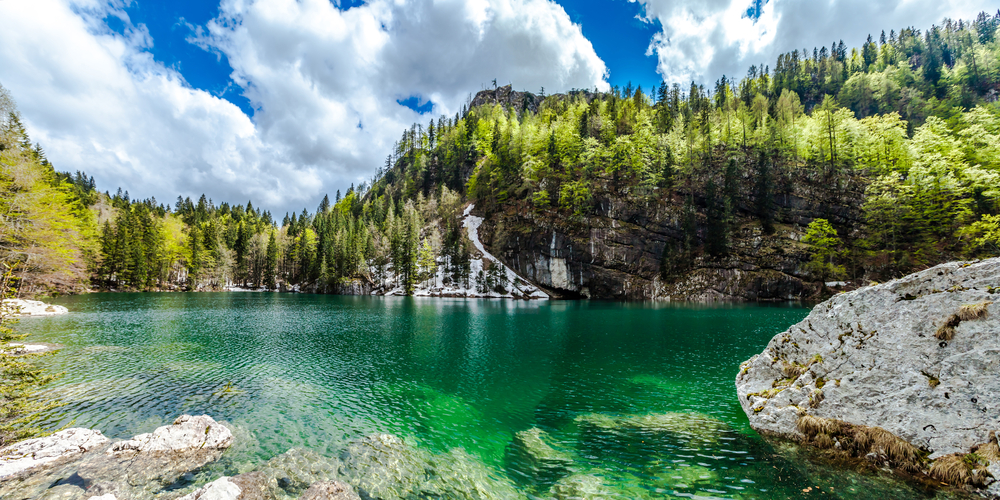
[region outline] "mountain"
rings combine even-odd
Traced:
[[[773,67],[752,67],[742,79],[722,77],[713,85],[667,86],[645,90],[628,85],[605,93],[583,89],[545,96],[501,87],[480,92],[458,113],[406,129],[371,182],[323,200],[315,213],[287,214],[281,222],[253,206],[180,198],[174,206],[97,191],[85,174],[56,175],[39,147],[32,148],[11,104],[3,115],[2,156],[1,188],[11,192],[31,192],[16,181],[18,168],[48,172],[48,185],[68,197],[60,204],[76,207],[79,241],[67,243],[87,266],[91,286],[104,289],[210,289],[228,286],[284,288],[336,293],[423,293],[436,287],[503,295],[530,282],[554,296],[641,300],[774,300],[814,298],[832,288],[890,279],[946,261],[997,255],[1000,245],[1000,12],[967,22],[948,20],[927,30],[903,28],[848,50],[843,42],[805,52],[782,53]],[[45,238],[4,232],[5,261],[28,264],[22,252]],[[58,293],[74,289],[35,272],[24,276],[37,290]],[[470,215],[481,219],[475,243],[463,226]],[[19,208],[23,221],[44,220],[41,210]]]

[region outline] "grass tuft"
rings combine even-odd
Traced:
[[[805,442],[824,449],[833,448],[838,442],[842,450],[857,458],[863,458],[871,454],[881,457],[893,467],[912,472],[918,472],[924,462],[925,452],[913,445],[882,428],[856,425],[833,419],[826,419],[806,414],[801,416],[797,423],[798,430],[806,436]]]
[[[1000,444],[998,441],[995,431],[990,431],[987,443],[979,446],[974,451],[982,458],[991,462],[1000,462]]]
[[[983,487],[992,476],[986,469],[983,458],[975,453],[962,454],[956,453],[949,455],[943,456],[934,461],[930,468],[929,473],[932,477],[950,485]]]
[[[968,321],[980,319],[986,317],[988,314],[988,306],[994,303],[991,301],[985,301],[975,304],[968,304],[961,306],[956,316],[962,321]]]
[[[988,306],[994,303],[991,301],[984,301],[979,303],[962,305],[956,313],[949,316],[945,323],[936,331],[935,336],[938,340],[948,341],[952,340],[956,334],[956,329],[962,321],[970,321],[985,318],[988,314]]]
[[[961,320],[955,315],[951,315],[948,319],[935,333],[935,337],[940,340],[949,341],[953,339],[955,335],[955,330]]]

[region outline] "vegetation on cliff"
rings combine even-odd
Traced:
[[[287,215],[280,223],[255,207],[179,198],[173,208],[150,200],[130,200],[127,193],[99,194],[85,175],[56,175],[39,147],[31,147],[9,98],[4,108],[3,181],[5,210],[31,223],[4,225],[5,257],[28,263],[38,282],[66,291],[90,272],[94,286],[118,289],[152,289],[180,283],[193,287],[233,284],[274,287],[280,282],[334,291],[347,281],[372,283],[395,280],[406,290],[429,278],[439,262],[446,266],[448,279],[468,281],[468,249],[456,220],[464,199],[488,216],[499,212],[533,213],[585,228],[593,216],[616,204],[677,208],[677,237],[661,249],[665,279],[683,274],[696,258],[723,259],[731,250],[738,225],[752,219],[766,235],[787,218],[777,197],[789,198],[790,186],[807,186],[821,206],[803,241],[812,247],[815,258],[802,264],[812,279],[887,278],[947,260],[996,254],[1000,247],[1000,11],[995,16],[982,13],[972,22],[948,20],[925,31],[907,28],[869,39],[850,51],[842,41],[825,47],[781,54],[773,67],[752,67],[743,79],[721,77],[714,85],[662,86],[649,92],[628,86],[603,93],[580,90],[543,97],[506,88],[482,92],[461,113],[407,129],[370,184],[322,201],[316,212]],[[42,208],[59,211],[50,217]]]

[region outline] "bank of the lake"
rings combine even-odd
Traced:
[[[461,454],[529,498],[554,498],[570,484],[587,484],[614,498],[657,498],[675,496],[755,499],[800,497],[804,489],[844,498],[918,498],[951,493],[925,491],[887,475],[860,474],[804,459],[802,450],[770,445],[750,429],[731,382],[741,362],[760,351],[774,335],[806,316],[808,309],[798,305],[694,305],[593,302],[479,300],[260,293],[155,294],[92,294],[54,300],[72,311],[68,316],[24,319],[17,328],[31,334],[28,340],[63,344],[63,350],[45,361],[52,369],[67,372],[50,393],[68,403],[47,421],[99,429],[111,439],[124,439],[169,423],[179,414],[210,415],[232,428],[235,442],[220,460],[187,477],[184,491],[221,477],[250,471],[296,447],[334,460],[365,436],[388,432],[436,458]],[[563,465],[543,472],[517,446],[529,441],[536,435],[558,452]]]

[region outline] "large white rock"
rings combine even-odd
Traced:
[[[932,458],[955,452],[968,452],[972,446],[986,442],[990,431],[1000,431],[1000,303],[988,305],[986,317],[960,321],[951,340],[936,339],[935,334],[963,305],[985,304],[1000,297],[1000,258],[971,263],[948,263],[896,280],[841,294],[815,307],[805,319],[772,339],[763,352],[744,363],[736,379],[738,396],[754,430],[791,438],[801,438],[795,424],[801,414],[838,419],[857,425],[878,426],[932,453]]]
[[[227,449],[233,441],[233,436],[230,430],[207,415],[196,416],[182,415],[175,420],[172,425],[158,427],[154,432],[136,435],[132,439],[115,443],[107,453],[115,455],[131,452],[179,452],[195,450]]]
[[[64,314],[69,312],[67,308],[63,306],[47,304],[41,301],[17,299],[4,299],[0,305],[7,313],[13,316],[48,316]]]
[[[27,440],[12,445],[0,450],[0,479],[8,477],[63,458],[68,457],[88,451],[106,444],[110,440],[98,430],[79,428],[70,428],[46,437]]]

